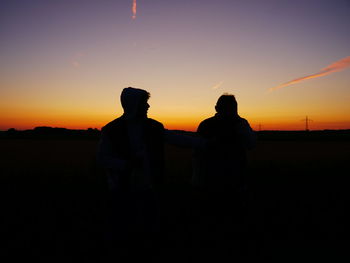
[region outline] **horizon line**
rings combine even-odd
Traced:
[[[45,126],[36,126],[36,127],[29,129],[18,129],[13,127],[6,130],[4,130],[0,129],[0,132],[7,132],[13,129],[13,130],[21,132],[24,131],[29,131],[34,130],[37,128],[46,128],[59,129],[63,129],[75,131],[86,131],[90,129],[95,130],[101,131],[101,128],[92,127],[86,128],[69,128],[63,127]],[[286,132],[291,131],[303,131],[307,132],[314,131],[345,131],[350,130],[350,128],[341,128],[337,129],[307,129],[309,130],[301,129],[273,129],[255,130],[253,129],[254,132],[277,131],[282,131]],[[189,132],[193,132],[195,133],[196,131],[181,129],[168,129],[166,130],[182,131]]]

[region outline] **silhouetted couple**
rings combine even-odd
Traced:
[[[149,93],[145,90],[128,87],[123,90],[120,97],[122,106],[124,110],[124,114],[103,127],[98,150],[98,160],[107,170],[109,183],[115,206],[114,215],[110,217],[118,224],[121,231],[126,230],[126,226],[132,226],[132,231],[142,230],[144,237],[146,232],[150,229],[150,236],[159,226],[158,218],[159,210],[157,193],[162,184],[164,177],[164,142],[195,149],[193,173],[193,185],[202,192],[221,191],[236,191],[241,184],[241,179],[245,166],[245,153],[246,149],[253,147],[255,142],[255,136],[248,122],[237,114],[237,103],[233,95],[224,94],[219,98],[215,107],[217,113],[212,117],[203,121],[198,127],[197,136],[190,136],[176,133],[165,129],[161,123],[147,117]]]

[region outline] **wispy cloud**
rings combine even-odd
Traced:
[[[224,81],[222,81],[211,88],[213,89],[211,90],[217,90],[218,89],[223,85]]]
[[[78,68],[80,67],[80,63],[77,61],[73,61],[72,64],[73,67]]]
[[[350,56],[348,56],[331,64],[317,72],[317,73],[298,78],[295,79],[282,84],[273,88],[270,88],[269,91],[273,91],[290,85],[298,83],[304,80],[311,79],[328,75],[332,73],[341,71],[349,67],[350,67]]]
[[[137,4],[136,0],[133,0],[132,7],[132,19],[136,19],[137,8]]]
[[[76,53],[73,57],[71,61],[71,65],[75,68],[79,68],[81,64],[80,63],[80,59],[86,55],[82,52],[77,52],[79,53]]]

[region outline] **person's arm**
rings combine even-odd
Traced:
[[[241,138],[244,145],[247,149],[251,149],[255,147],[256,143],[256,134],[252,129],[249,124],[248,121],[242,118],[238,123],[236,127],[236,131],[237,133]]]
[[[165,129],[164,132],[164,136],[165,142],[166,142],[173,145],[181,147],[194,148],[203,148],[207,145],[207,140],[199,137],[191,136],[183,134],[180,134],[174,131]]]
[[[104,168],[114,170],[120,170],[118,171],[126,170],[129,164],[130,163],[126,160],[121,159],[115,156],[115,154],[113,150],[111,141],[105,132],[102,131],[100,139],[97,150],[97,160]]]

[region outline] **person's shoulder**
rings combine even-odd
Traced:
[[[164,127],[162,123],[151,118],[147,118],[147,120],[148,124],[154,127],[156,127],[164,129]]]
[[[239,116],[238,121],[243,122],[249,122],[244,118],[240,117]]]
[[[208,123],[215,122],[216,121],[216,117],[214,116],[207,118],[202,121],[201,123]]]
[[[197,129],[197,132],[201,134],[209,131],[215,129],[213,128],[217,126],[217,118],[216,120],[215,116],[211,116],[213,117],[210,117],[201,121]]]
[[[216,120],[215,116],[214,116],[207,118],[200,122],[199,126],[203,126],[210,125],[216,123],[217,120]]]
[[[249,125],[249,123],[245,118],[239,117],[238,123],[239,121],[239,123]]]
[[[103,127],[102,127],[101,131],[103,132],[107,132],[113,129],[114,129],[123,123],[123,119],[120,117],[119,117],[108,123]]]

